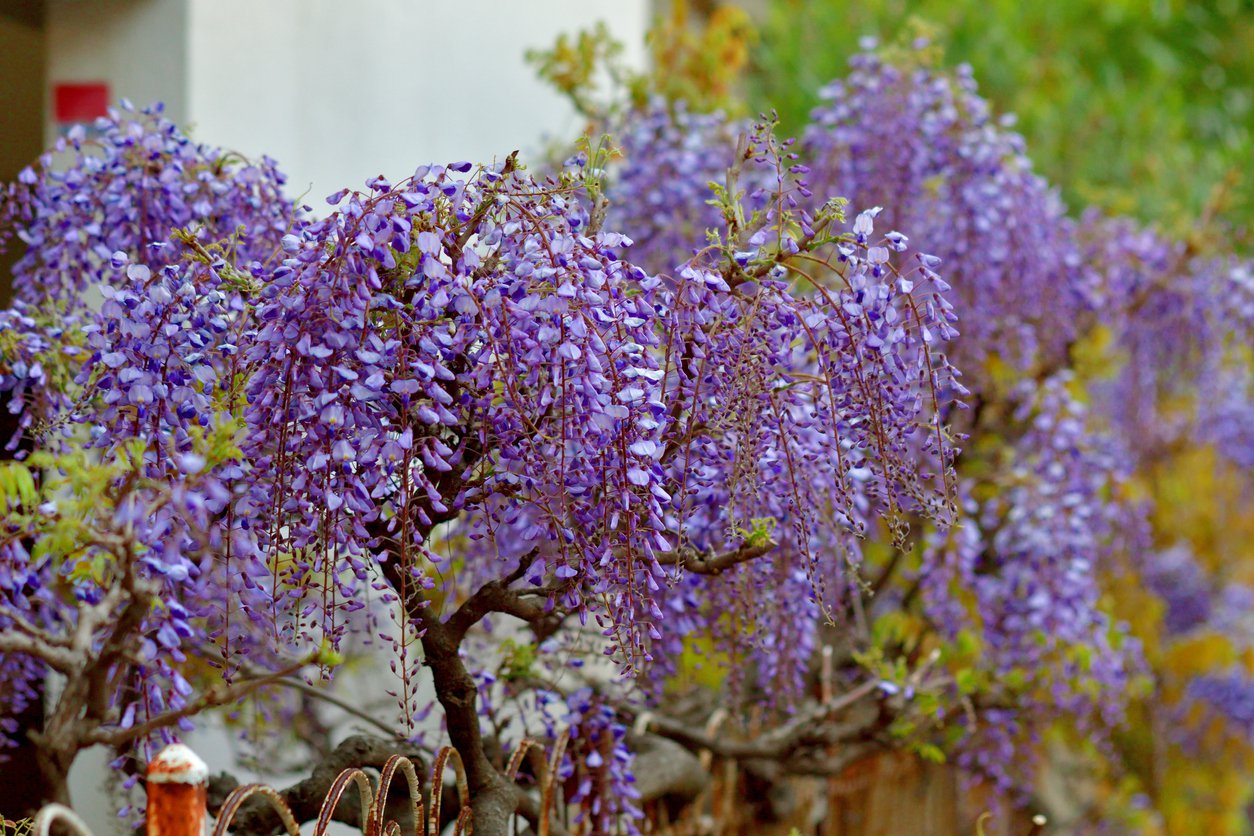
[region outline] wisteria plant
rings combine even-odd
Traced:
[[[340,662],[369,648],[391,668],[389,716],[368,718],[414,746],[447,739],[464,763],[478,833],[504,833],[513,815],[539,822],[550,799],[506,778],[510,750],[535,737],[553,746],[578,831],[633,830],[655,793],[632,767],[650,735],[785,774],[837,775],[863,754],[892,747],[956,765],[1023,804],[1057,734],[1118,761],[1120,723],[1142,701],[1158,712],[1210,705],[1249,726],[1241,672],[1224,667],[1180,688],[1156,674],[1157,634],[1109,594],[1119,584],[1162,596],[1177,633],[1228,617],[1206,575],[1194,576],[1140,478],[1173,443],[1206,444],[1238,463],[1248,454],[1250,268],[1235,258],[1200,258],[1118,220],[1071,217],[1031,169],[1020,139],[995,121],[967,78],[938,72],[908,51],[894,61],[863,53],[797,142],[776,138],[772,119],[738,120],[660,95],[598,111],[596,130],[564,164],[525,166],[516,153],[486,164],[424,165],[400,183],[380,178],[330,196],[321,214],[288,199],[279,169],[190,141],[158,111],[121,107],[87,133],[72,133],[6,191],[2,225],[19,239],[12,308],[0,314],[0,390],[6,398],[0,560],[0,732],[43,778],[46,798],[66,801],[68,768],[82,748],[110,744],[122,773],[216,706],[268,696],[275,717],[294,716],[280,693],[325,694]],[[1152,338],[1176,316],[1193,318],[1175,342]],[[712,734],[706,721],[721,711],[736,733]],[[1151,684],[1181,692],[1153,703]],[[1152,421],[1159,437],[1128,429]]]

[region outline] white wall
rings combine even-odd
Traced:
[[[296,194],[311,188],[309,202],[318,207],[326,195],[344,187],[360,188],[366,179],[381,174],[400,180],[423,163],[500,159],[515,149],[533,153],[545,136],[571,138],[580,126],[566,101],[542,84],[524,61],[525,49],[550,46],[559,32],[573,32],[603,19],[628,47],[626,58],[638,67],[644,60],[643,37],[649,14],[648,0],[288,0],[190,0],[190,111],[196,137],[252,156],[265,151],[281,163]]]
[[[199,140],[253,156],[270,154],[288,174],[294,195],[310,189],[308,201],[318,208],[327,194],[380,174],[399,180],[425,162],[491,161],[519,148],[526,155],[542,148],[546,138],[571,138],[580,124],[566,101],[540,81],[524,59],[526,49],[549,47],[560,32],[575,32],[603,20],[626,47],[625,60],[634,67],[644,65],[643,39],[652,9],[647,0],[48,0],[48,83],[107,80],[115,100],[126,96],[139,106],[163,100],[169,115]],[[49,143],[57,131],[50,114],[45,133]]]

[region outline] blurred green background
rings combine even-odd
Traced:
[[[920,27],[931,33],[947,67],[969,62],[983,94],[1000,113],[1015,113],[1037,169],[1059,187],[1072,212],[1091,206],[1157,223],[1184,238],[1197,226],[1218,226],[1242,250],[1250,251],[1254,208],[1249,177],[1254,159],[1254,0],[913,0],[768,0],[751,5],[759,37],[749,52],[748,95],[755,109],[777,108],[786,134],[801,128],[823,85],[843,72],[863,36],[875,36],[884,44],[911,37]]]

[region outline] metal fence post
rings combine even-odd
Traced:
[[[208,769],[205,763],[187,747],[181,744],[171,744],[163,749],[149,764],[147,770],[147,836],[203,836],[206,822],[206,800]]]

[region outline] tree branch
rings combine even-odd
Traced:
[[[69,648],[53,645],[44,637],[28,633],[19,633],[13,630],[0,631],[0,654],[22,654],[41,660],[59,672],[68,675],[80,670],[84,662],[82,656]]]
[[[228,685],[213,686],[197,699],[178,709],[160,714],[144,722],[125,729],[119,728],[108,730],[96,728],[83,734],[81,739],[85,745],[103,744],[115,747],[123,746],[139,738],[175,724],[181,719],[198,714],[210,708],[237,701],[259,688],[279,682],[309,664],[309,659],[293,663],[278,671]]]
[[[661,555],[657,559],[662,566],[678,566],[689,572],[708,575],[718,575],[737,565],[754,560],[768,553],[778,544],[772,543],[757,545],[743,544],[736,549],[721,553],[705,554],[690,550],[680,550]]]
[[[518,797],[513,787],[487,758],[477,708],[477,688],[460,655],[460,636],[456,637],[446,626],[430,615],[426,606],[408,612],[422,632],[422,643],[426,665],[431,669],[437,697],[443,708],[450,741],[461,757],[472,799],[476,830],[486,833],[504,833],[518,805]]]
[[[516,811],[536,832],[540,831],[541,818],[539,801],[533,796],[520,787],[514,786]],[[567,836],[567,832],[561,824],[555,811],[550,808],[547,816],[549,836]]]
[[[342,710],[350,715],[370,724],[382,732],[388,740],[399,741],[405,741],[403,737],[397,734],[394,729],[359,708],[327,691],[308,684],[301,679],[290,677],[284,677],[274,683],[301,692]]]
[[[520,579],[539,555],[534,549],[519,559],[518,566],[507,575],[487,582],[461,604],[444,625],[450,638],[459,643],[471,627],[493,612],[501,612],[529,622],[544,616],[545,612],[542,606],[536,603],[524,601],[519,591],[511,590],[510,585]]]
[[[878,689],[878,682],[871,679],[828,703],[815,703],[801,710],[787,723],[754,739],[738,740],[722,735],[713,735],[678,720],[661,715],[650,715],[646,724],[648,729],[677,741],[690,748],[707,750],[720,757],[741,760],[781,760],[796,758],[799,751],[808,748],[834,745],[863,739],[874,731],[879,719],[879,709],[863,711],[843,723],[830,722],[833,716],[853,707]]]

